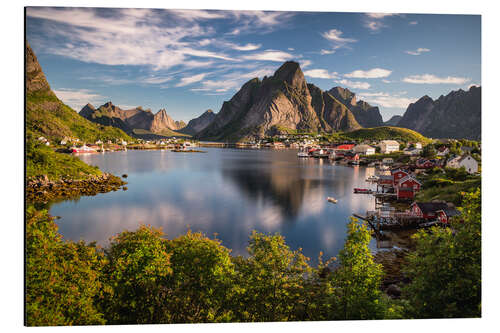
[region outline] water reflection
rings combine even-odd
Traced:
[[[94,197],[82,197],[78,202],[66,202],[54,204],[50,213],[63,217],[58,221],[62,235],[67,239],[93,241],[105,245],[109,237],[125,229],[134,230],[141,223],[161,227],[169,237],[174,237],[190,229],[204,231],[209,237],[216,232],[224,245],[232,249],[234,254],[245,254],[249,235],[253,229],[265,232],[278,232],[285,236],[287,243],[294,249],[301,247],[306,255],[315,259],[321,250],[328,256],[335,256],[343,244],[348,218],[352,212],[363,212],[374,207],[373,196],[352,194],[352,187],[368,186],[364,181],[372,168],[339,166],[327,161],[311,159],[297,159],[295,151],[249,150],[205,148],[206,154],[185,154],[160,151],[134,151],[89,155],[82,157],[89,164],[97,165],[103,170],[117,174],[128,173],[128,190],[101,194]],[[335,205],[325,201],[328,195],[338,199],[339,203]]]

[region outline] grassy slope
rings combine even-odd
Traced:
[[[346,133],[342,133],[341,136],[351,139],[366,139],[381,140],[390,139],[407,142],[420,142],[426,144],[431,142],[430,139],[425,137],[419,133],[415,131],[407,129],[395,127],[385,126],[380,127],[370,128],[365,128]]]
[[[46,175],[52,180],[56,180],[64,176],[74,179],[84,179],[91,175],[100,175],[101,171],[96,167],[88,165],[76,157],[71,155],[54,152],[51,148],[36,143],[32,141],[28,141],[26,147],[26,176],[30,177]]]
[[[127,140],[133,140],[121,130],[110,126],[104,126],[93,123],[81,116],[69,107],[61,102],[57,97],[44,91],[38,91],[38,92],[27,94],[26,99],[26,132],[28,136],[37,136],[41,135],[46,137],[50,140],[59,140],[65,137],[75,137],[86,142],[94,142],[99,139],[104,140],[119,138]]]

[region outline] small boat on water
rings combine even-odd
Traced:
[[[332,197],[327,197],[327,201],[332,203],[336,203],[335,204],[339,201],[338,200]]]
[[[297,157],[301,158],[305,157],[309,157],[310,156],[308,151],[307,147],[301,147],[299,150],[298,154],[297,152]]]
[[[372,194],[373,192],[374,191],[370,189],[360,188],[355,188],[353,189],[354,193],[361,194]]]
[[[375,175],[373,175],[369,176],[366,180],[368,182],[376,182],[379,178],[379,177]]]
[[[80,147],[76,147],[74,146],[70,148],[72,153],[94,153],[98,152],[94,149],[85,145],[84,145]]]

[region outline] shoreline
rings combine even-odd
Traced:
[[[61,200],[68,200],[84,196],[93,196],[101,193],[105,193],[118,190],[128,183],[117,176],[107,173],[100,175],[92,175],[85,179],[77,180],[69,178],[62,178],[58,180],[49,180],[46,175],[26,179],[25,194],[26,203],[47,203],[51,201]]]

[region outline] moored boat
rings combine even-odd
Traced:
[[[80,147],[76,147],[74,146],[70,148],[72,153],[94,153],[98,152],[94,149],[85,145],[84,145]]]
[[[332,197],[327,197],[327,201],[332,203],[336,203],[335,204],[339,201],[338,200]]]
[[[370,189],[360,188],[355,188],[353,189],[354,193],[363,194],[372,194],[373,192],[374,191]]]

